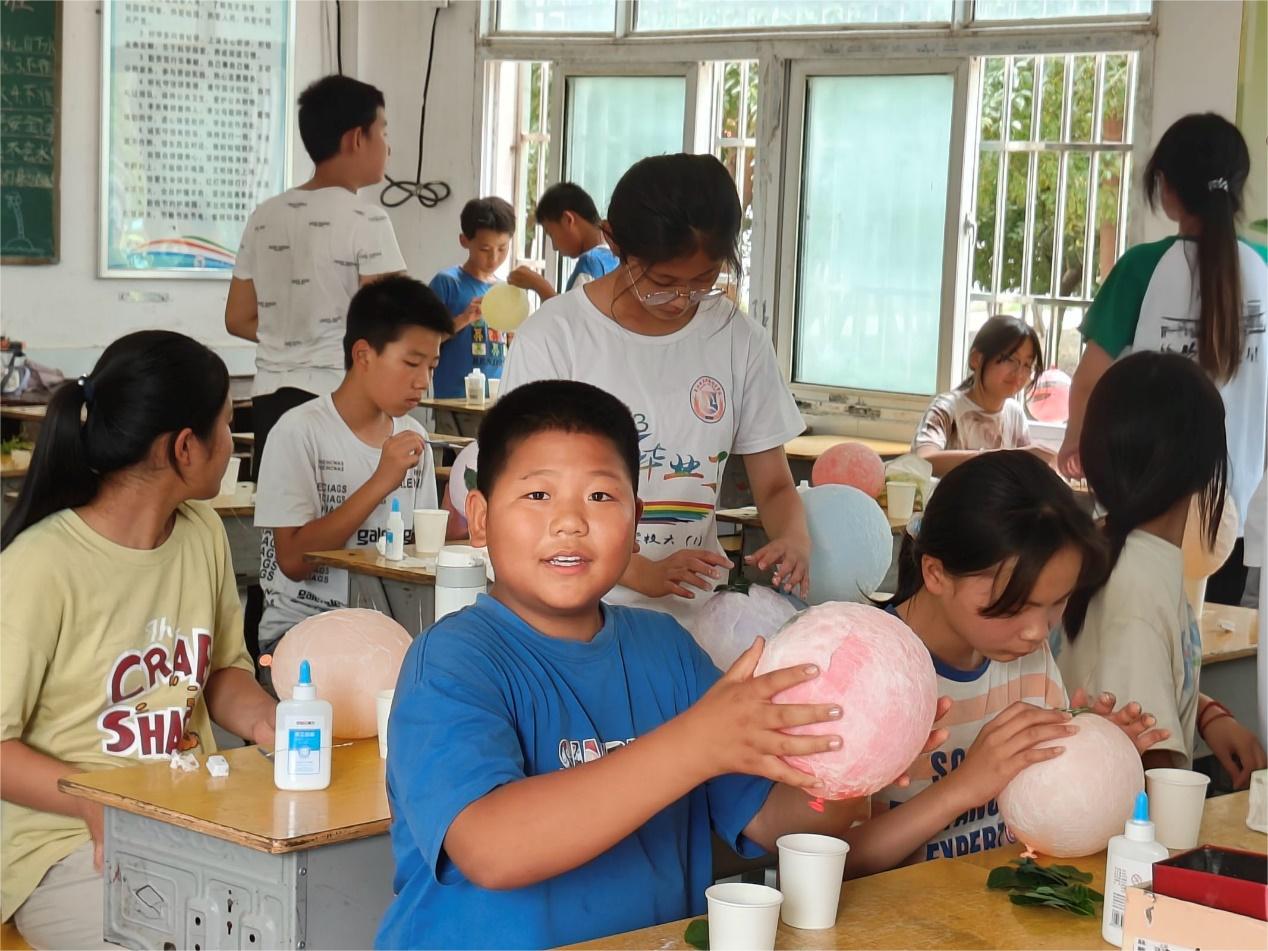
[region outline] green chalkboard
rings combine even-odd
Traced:
[[[58,261],[59,123],[61,36],[61,2],[57,0],[4,0],[0,5],[0,264],[50,264]]]

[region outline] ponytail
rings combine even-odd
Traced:
[[[1250,170],[1249,150],[1237,127],[1216,113],[1190,114],[1176,121],[1162,136],[1144,171],[1144,187],[1151,206],[1157,206],[1162,179],[1186,212],[1201,221],[1201,232],[1196,235],[1199,308],[1197,363],[1219,384],[1235,377],[1244,355],[1240,258],[1235,222],[1241,211],[1244,186]]]
[[[181,334],[168,331],[142,331],[124,336],[107,347],[88,376],[61,385],[52,397],[18,501],[0,533],[0,550],[6,549],[22,531],[59,510],[87,505],[95,498],[105,478],[145,461],[156,439],[188,428],[203,441],[210,437],[228,398],[228,373],[222,360],[205,346]],[[169,459],[174,463],[174,445],[168,445]]]
[[[1223,400],[1213,382],[1200,367],[1182,355],[1143,351],[1115,362],[1101,377],[1089,398],[1079,448],[1084,473],[1098,504],[1106,510],[1103,530],[1109,553],[1108,570],[1097,586],[1075,592],[1064,611],[1063,628],[1072,642],[1081,632],[1091,600],[1113,570],[1131,532],[1198,494],[1203,534],[1209,547],[1213,547],[1223,512],[1228,472]]]

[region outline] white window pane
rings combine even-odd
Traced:
[[[499,30],[511,32],[574,33],[611,33],[615,31],[616,15],[616,0],[500,0],[497,4],[497,26]]]
[[[1149,15],[1151,11],[1151,0],[977,0],[974,16],[978,20],[1003,20],[1113,16]]]
[[[638,0],[636,8],[636,29],[644,31],[735,29],[766,29],[805,26],[865,25],[883,23],[950,22],[953,4],[948,0]]]
[[[636,161],[646,156],[682,152],[687,83],[683,77],[654,77],[602,76],[568,78],[564,179],[578,184],[592,196],[600,213],[604,214],[613,189],[622,174]]]
[[[936,385],[948,172],[954,83],[951,75],[817,77],[809,79],[803,165],[794,378],[797,382],[918,394],[933,393]]]

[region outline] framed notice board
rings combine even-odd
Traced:
[[[0,5],[0,264],[53,264],[59,260],[59,124],[61,36],[61,3],[56,0],[5,0]]]

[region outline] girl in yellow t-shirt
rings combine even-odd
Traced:
[[[166,759],[176,750],[216,751],[210,720],[253,742],[272,742],[275,703],[255,681],[243,638],[241,610],[223,524],[204,500],[216,496],[231,450],[228,374],[218,355],[186,336],[166,331],[143,331],[123,337],[107,348],[90,374],[60,388],[50,402],[29,475],[0,539],[0,576],[7,596],[0,624],[0,787],[3,859],[2,912],[35,947],[103,948],[102,807],[58,792],[58,779],[71,773]]]

